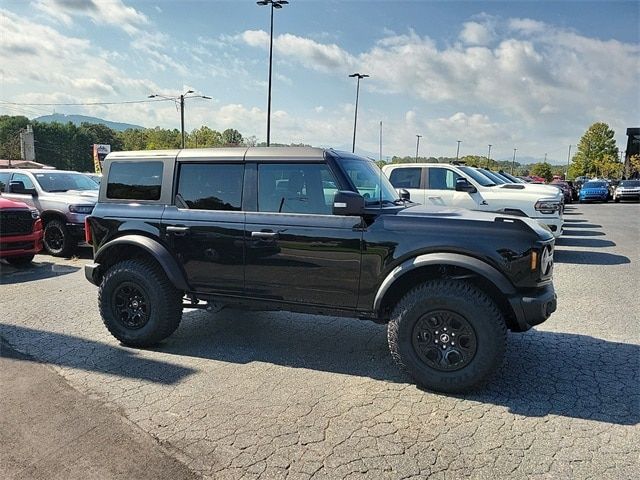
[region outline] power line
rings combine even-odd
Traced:
[[[108,105],[138,104],[145,103],[150,103],[171,101],[175,101],[175,99],[167,98],[160,98],[158,99],[151,99],[131,101],[111,102],[96,102],[74,103],[25,103],[11,102],[0,100],[0,103],[4,104],[20,106],[85,106]]]

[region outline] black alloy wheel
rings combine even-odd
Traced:
[[[423,315],[415,324],[413,330],[412,343],[417,356],[430,367],[438,371],[447,372],[461,369],[468,365],[474,357],[477,349],[477,336],[471,324],[461,315],[455,312],[447,310],[434,310]]]
[[[114,290],[112,298],[114,312],[116,313],[116,319],[126,328],[136,330],[145,326],[149,320],[150,314],[149,300],[144,290],[138,284],[131,282],[124,282]]]

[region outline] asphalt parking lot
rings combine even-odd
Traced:
[[[155,439],[172,456],[205,478],[374,479],[429,478],[632,478],[640,470],[640,267],[640,204],[579,204],[567,207],[565,234],[557,243],[555,283],[559,298],[559,310],[542,326],[523,334],[510,334],[506,362],[487,389],[464,396],[450,396],[421,391],[396,369],[388,353],[385,326],[354,320],[294,314],[223,311],[215,315],[186,310],[180,329],[157,349],[139,350],[122,347],[103,327],[97,311],[97,289],[86,281],[81,267],[90,257],[66,260],[37,255],[35,265],[25,270],[0,264],[0,336],[17,351],[27,355],[19,361],[47,363],[73,388],[122,416]],[[13,448],[6,442],[0,443],[0,450]]]

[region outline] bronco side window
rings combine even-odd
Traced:
[[[156,200],[160,199],[163,168],[163,162],[158,161],[120,162],[115,162],[111,163],[108,177],[107,186],[107,198],[112,199],[135,200]]]
[[[337,191],[337,182],[327,166],[323,164],[316,164],[302,163],[300,164],[259,164],[258,169],[258,211],[263,212],[294,213],[321,214],[328,215],[332,213],[333,197]]]
[[[180,166],[176,203],[179,208],[185,206],[190,209],[213,210],[241,210],[243,175],[244,177],[244,165],[238,164],[196,163],[191,164],[185,163]]]

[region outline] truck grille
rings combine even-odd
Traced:
[[[0,210],[0,236],[28,234],[32,232],[34,220],[30,210]]]

